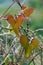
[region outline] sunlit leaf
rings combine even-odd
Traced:
[[[21,35],[20,40],[21,45],[23,46],[27,46],[28,44],[28,39],[26,35]]]
[[[26,8],[24,11],[24,15],[27,17],[28,17],[33,13],[34,9],[32,8],[28,8],[30,9]]]
[[[16,19],[13,19],[15,18],[11,15],[10,14],[7,18],[8,23],[10,23],[10,24],[14,30],[14,31],[16,34],[17,36],[18,34],[18,22],[17,24]]]
[[[10,23],[13,28],[15,26],[13,25],[17,22],[16,21],[12,15],[8,15],[7,19],[8,23]]]
[[[31,53],[32,50],[30,45],[29,45],[27,36],[23,35],[22,35],[20,39],[20,42],[23,47],[25,51],[25,57],[29,57]]]
[[[21,25],[24,20],[24,16],[25,15],[22,14],[18,15],[17,21],[19,26]]]
[[[30,43],[32,50],[33,50],[37,48],[40,42],[39,41],[37,38],[33,38],[35,39],[32,39],[31,44]]]
[[[11,15],[8,15],[7,20],[10,25],[11,25],[14,30],[14,32],[17,34],[15,35],[19,35],[19,31],[18,30],[22,23],[24,19],[24,16],[21,14],[20,16],[19,14],[17,18],[15,18]]]
[[[35,8],[28,8],[23,5],[22,6],[22,10],[25,10],[23,11],[25,16],[28,17],[33,13],[34,9]]]
[[[5,62],[5,65],[9,65],[9,62],[8,57]]]
[[[25,48],[25,57],[30,57],[32,50],[30,46],[28,46],[26,50]]]

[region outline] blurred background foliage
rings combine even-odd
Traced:
[[[33,7],[34,8],[34,12],[30,16],[29,18],[31,19],[30,25],[29,24],[31,30],[35,30],[40,28],[40,29],[43,28],[43,0],[24,0],[24,5],[26,5],[28,8]],[[21,10],[19,6],[16,2],[8,11],[8,12],[4,15],[7,16],[8,14],[12,14],[13,16],[15,16],[15,14],[18,15]],[[7,9],[7,7],[11,4],[12,0],[0,0],[0,15],[2,15],[3,12]],[[40,38],[40,40],[43,42],[43,31],[40,31],[35,34]],[[8,26],[7,22],[5,20],[0,20],[0,22],[2,23],[3,26],[5,27]],[[25,23],[23,23],[23,26],[26,27],[26,22]],[[23,0],[20,0],[21,4],[23,2]],[[8,63],[8,60],[5,64],[6,65],[6,63]],[[2,57],[1,57],[0,61],[1,61]],[[22,64],[22,65],[25,65],[25,64]],[[0,33],[2,33],[1,31]],[[4,38],[5,41],[5,38]],[[8,41],[9,41],[9,40]],[[8,65],[8,64],[7,64]],[[33,64],[32,65],[33,65]]]
[[[34,8],[34,12],[31,14],[29,18],[31,18],[30,27],[30,29],[35,30],[41,28],[43,28],[43,0],[20,0],[21,4],[22,3],[24,2],[24,6],[25,4],[28,8],[33,7]],[[16,13],[17,16],[21,10],[20,9],[19,5],[16,3],[8,10],[7,14],[6,12],[6,17],[8,14],[12,14],[14,17]],[[10,4],[11,4],[12,0],[7,1],[9,0],[0,0],[0,15],[2,15],[2,14],[7,8]],[[1,23],[5,26],[7,25],[6,21],[2,20],[1,19]],[[41,31],[42,33],[41,34],[43,35],[43,31]]]
[[[32,29],[43,28],[43,0],[24,0],[24,4],[29,8],[29,7],[33,7],[34,9],[34,11],[32,15],[30,16],[31,20],[31,24],[30,25],[32,26],[30,26]],[[0,0],[0,15],[5,11],[10,4],[11,4],[12,0],[7,1],[9,0]],[[11,13],[14,17],[16,13],[17,16],[18,12],[19,14],[20,8],[19,6],[16,2],[9,10],[6,14],[6,15]],[[23,2],[23,0],[19,0],[22,2]],[[5,6],[4,7],[4,5],[5,5]],[[4,21],[3,22],[4,24]]]

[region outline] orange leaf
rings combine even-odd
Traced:
[[[19,14],[17,20],[19,27],[21,25],[24,20],[24,15],[22,14],[20,16]]]
[[[24,12],[25,17],[28,17],[33,13],[34,9],[35,8],[27,8],[26,6],[22,5],[22,9]]]
[[[28,43],[28,39],[26,35],[21,35],[20,40],[21,45],[24,47],[28,46],[29,44]]]
[[[33,13],[34,9],[32,8],[28,9],[27,7],[24,11],[25,18],[26,17],[28,17]]]
[[[32,39],[31,44],[30,43],[32,50],[33,50],[37,48],[40,42],[39,41],[37,38],[33,38],[35,39]]]
[[[18,34],[18,27],[19,27],[17,22],[15,18],[14,20],[14,17],[12,15],[8,15],[7,20],[9,24],[10,22],[10,24],[14,30],[14,31],[16,34],[17,36]]]
[[[10,22],[11,26],[14,26],[15,22],[16,24],[16,19],[13,19],[15,18],[11,15],[8,15],[7,20],[9,24]]]
[[[32,51],[31,46],[29,44],[28,39],[26,35],[21,35],[20,40],[20,42],[25,51],[25,57],[29,57]]]

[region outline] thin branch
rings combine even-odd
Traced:
[[[9,49],[9,50],[4,58],[4,61],[0,64],[2,65],[5,61],[6,59],[9,55],[11,49],[14,43],[14,41],[16,37],[15,37]]]
[[[34,58],[33,60],[33,64],[35,65]]]
[[[0,16],[0,19],[3,17],[10,8],[15,2],[12,2],[10,6],[3,12],[2,16]]]
[[[0,34],[0,36],[3,36],[11,34],[9,32],[7,33]]]
[[[42,52],[37,53],[34,57],[33,55],[33,57],[28,64],[29,65],[30,65],[30,63],[34,60],[32,59],[36,59],[34,58]]]
[[[41,55],[40,53],[41,60],[40,58],[41,62],[41,65],[43,65],[42,58],[43,60],[42,51],[42,47],[41,49]]]
[[[10,55],[9,53],[4,60],[0,65],[2,65]]]
[[[3,27],[1,28],[4,29],[12,31],[14,29],[10,28],[6,27],[7,28]]]
[[[43,28],[39,29],[38,29],[33,32],[43,31]]]

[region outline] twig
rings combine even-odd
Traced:
[[[10,28],[5,27],[7,28],[3,27],[1,28],[4,29],[12,31],[14,29]]]
[[[42,52],[42,48],[40,49],[41,51],[41,60],[40,58],[41,62],[41,65],[43,65],[42,58],[43,60]]]
[[[22,56],[24,49],[22,49],[22,53],[21,51],[19,58],[18,57],[17,62],[19,62]]]
[[[6,60],[9,56],[9,53],[4,60],[0,65],[2,65]]]
[[[27,35],[27,29],[23,28],[23,26],[21,26],[21,30],[22,28],[26,34]],[[31,35],[29,35],[27,36],[31,37]]]
[[[0,34],[0,36],[3,36],[11,34],[9,32],[7,33]]]
[[[2,15],[3,16],[0,16],[1,19],[5,14],[15,2],[12,2],[10,6],[6,9]]]
[[[43,31],[42,27],[41,29],[38,29],[33,32]]]
[[[33,60],[33,64],[35,65],[34,58]]]
[[[2,65],[5,61],[9,54],[12,47],[14,43],[14,41],[16,37],[15,37],[9,49],[9,50],[4,58],[4,61],[0,64]]]
[[[34,58],[42,52],[37,53],[34,57],[33,55],[33,57],[28,64],[29,65],[30,65],[30,63],[34,60],[32,59],[36,59]]]
[[[8,51],[7,48],[7,34],[6,37],[6,53]]]

